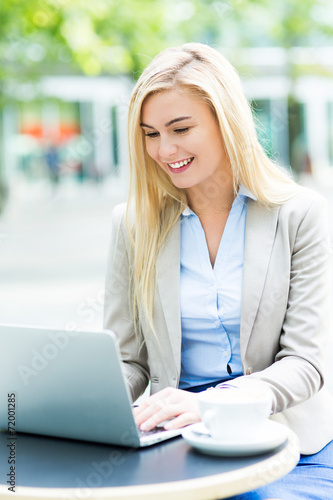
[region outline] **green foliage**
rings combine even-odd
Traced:
[[[288,47],[294,45],[313,45],[314,41],[324,44],[332,40],[333,32],[333,20],[332,2],[328,0],[281,0],[275,3],[268,0],[72,0],[2,0],[0,15],[0,79],[8,78],[31,79],[42,74],[81,73],[89,75],[131,73],[136,77],[153,56],[165,47],[191,41],[199,41],[226,47],[277,45]]]

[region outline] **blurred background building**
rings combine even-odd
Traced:
[[[50,183],[56,184],[70,178],[79,182],[87,180],[102,181],[109,177],[121,178],[125,183],[128,178],[126,131],[127,104],[134,80],[129,75],[95,77],[71,75],[42,77],[34,84],[17,83],[3,89],[13,101],[2,108],[2,181],[5,187],[10,188],[19,180],[29,182],[49,179]],[[288,51],[276,47],[230,50],[228,55],[241,72],[245,91],[259,122],[258,131],[259,137],[268,154],[287,168],[291,168],[296,178],[300,178],[304,173],[313,175],[333,185],[333,77],[327,75],[333,74],[333,49],[292,48]],[[287,73],[288,59],[293,61],[296,71],[305,60],[309,66],[320,66],[327,76],[313,75],[301,75],[293,80]]]
[[[32,0],[28,2],[3,0],[0,16],[0,118],[0,181],[3,205],[6,195],[18,185],[36,183],[46,179],[53,186],[72,180],[78,183],[115,178],[125,183],[128,176],[126,148],[126,116],[128,99],[132,85],[151,58],[165,47],[191,41],[198,41],[211,44],[227,56],[239,71],[248,97],[259,120],[258,135],[268,154],[294,173],[299,180],[305,172],[333,185],[333,3],[329,0],[281,0],[277,6],[266,0],[123,0],[101,0],[82,2],[78,0]]]
[[[129,94],[132,84],[130,78],[122,76],[116,77],[53,76],[41,78],[36,85],[38,89],[31,88],[24,100],[14,98],[26,95],[26,84],[18,84],[8,89],[14,101],[2,109],[3,151],[3,162],[2,177],[4,184],[10,188],[19,180],[29,182],[47,179],[55,185],[69,178],[81,183],[86,180],[102,181],[109,176],[128,176],[124,167],[127,163],[126,148],[126,111]],[[34,97],[33,91],[38,92],[38,98]]]
[[[268,154],[291,172],[297,180],[323,192],[333,206],[333,4],[331,0],[185,0],[40,0],[2,0],[0,16],[0,322],[47,324],[72,328],[91,329],[102,325],[103,293],[111,210],[115,204],[126,199],[128,172],[126,129],[128,99],[135,81],[153,56],[166,47],[192,41],[207,43],[221,51],[237,67],[257,121],[259,138]]]

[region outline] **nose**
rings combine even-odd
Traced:
[[[161,135],[159,146],[159,156],[161,160],[165,162],[172,159],[173,158],[177,151],[177,147],[175,143],[174,142],[173,138],[167,137],[162,137]]]

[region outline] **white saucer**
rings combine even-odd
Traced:
[[[286,427],[271,420],[267,420],[262,426],[259,431],[241,440],[235,441],[219,440],[213,439],[202,422],[186,427],[182,433],[183,438],[191,445],[203,453],[224,456],[239,456],[254,455],[270,451],[277,447],[286,441],[287,437],[287,431]]]

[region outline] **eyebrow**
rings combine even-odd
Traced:
[[[168,127],[177,122],[188,119],[193,118],[190,116],[180,116],[182,117],[175,118],[167,123],[166,122],[165,127]],[[140,126],[142,127],[151,128],[149,129],[153,129],[155,128],[151,126],[143,123],[140,123]]]

